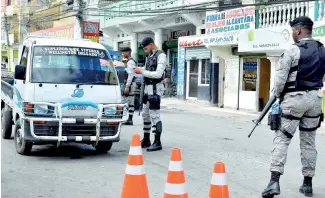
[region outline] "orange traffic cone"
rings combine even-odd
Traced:
[[[210,187],[209,198],[229,198],[229,194],[227,180],[225,169],[225,166],[223,162],[216,162],[215,164]]]
[[[181,153],[180,149],[176,148],[173,148],[171,154],[171,159],[169,165],[167,180],[165,188],[164,197],[165,198],[188,198],[188,194],[186,191],[185,181],[185,177],[183,167]]]
[[[125,174],[124,181],[121,198],[149,198],[149,193],[146,176],[144,166],[144,162],[140,140],[140,135],[136,134],[133,134],[129,153],[128,160],[128,165],[127,163]]]

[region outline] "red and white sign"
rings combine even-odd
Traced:
[[[191,37],[180,37],[178,41],[179,48],[180,47],[185,47],[183,48],[190,47],[202,46],[204,45],[203,38],[199,37],[195,37],[189,36]]]
[[[84,21],[82,26],[83,32],[83,38],[90,39],[91,41],[99,43],[99,38],[100,24],[101,23],[97,22]]]

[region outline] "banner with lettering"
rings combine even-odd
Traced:
[[[68,24],[66,25],[58,26],[56,27],[42,30],[30,33],[30,35],[50,36],[57,37],[70,38],[74,38],[74,24]]]
[[[94,22],[84,21],[82,26],[83,32],[83,38],[88,39],[92,40],[91,41],[99,43],[99,39],[100,23],[98,22]]]
[[[251,29],[255,29],[255,7],[253,6],[249,6],[251,7],[246,7],[233,9],[219,12],[207,12],[206,15],[206,35],[224,33],[243,30]]]

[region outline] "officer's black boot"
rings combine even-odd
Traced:
[[[144,136],[142,140],[141,139],[141,144],[142,148],[147,148],[151,146],[150,135],[150,133],[144,133]]]
[[[276,195],[279,195],[280,193],[280,188],[279,179],[281,174],[278,172],[271,172],[271,179],[267,187],[262,193],[262,197],[265,198],[273,198],[275,194]]]
[[[312,177],[304,177],[304,180],[302,185],[299,190],[302,193],[307,197],[311,197],[313,196],[312,181]]]
[[[160,139],[162,131],[162,124],[160,120],[156,125],[156,129],[153,131],[155,134],[155,139],[152,145],[148,148],[147,149],[148,153],[149,152],[155,151],[162,150],[162,145]]]
[[[133,125],[133,115],[129,115],[129,117],[125,124],[126,125]]]

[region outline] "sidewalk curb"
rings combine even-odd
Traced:
[[[169,101],[169,105],[168,102],[162,103],[161,105],[161,109],[178,111],[196,113],[202,115],[206,115],[206,114],[199,110],[197,111],[193,110],[196,108],[200,108],[201,110],[205,110],[216,113],[226,113],[236,115],[248,116],[255,117],[252,119],[257,119],[260,114],[258,112],[254,113],[253,113],[242,111],[235,110],[224,108],[215,107],[207,104],[201,103],[202,104],[192,103],[186,103],[182,101],[178,100],[175,100],[175,102]],[[325,122],[323,122],[321,126],[317,131],[316,134],[319,135],[325,135]],[[261,125],[267,125],[267,115],[266,115],[260,124]],[[178,103],[180,104],[178,106],[177,102]],[[180,107],[183,106],[185,107]]]

